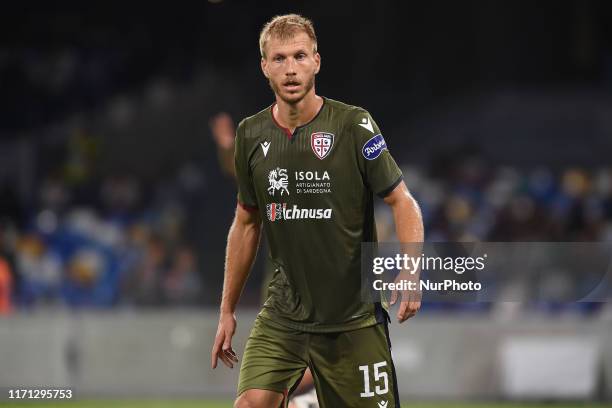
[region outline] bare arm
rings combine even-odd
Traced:
[[[400,243],[422,243],[424,239],[424,231],[422,218],[420,209],[417,203],[408,190],[403,180],[391,193],[384,198],[385,203],[391,207],[393,213],[397,236]],[[401,304],[397,314],[397,319],[401,323],[409,318],[414,316],[419,309],[421,304],[420,293],[413,291],[403,291]],[[393,291],[391,299],[391,304],[395,303],[398,295],[397,291]],[[414,252],[416,246],[409,246],[409,252]],[[418,281],[418,273],[412,276]]]
[[[258,212],[247,211],[238,204],[235,217],[229,232],[226,254],[224,283],[220,311],[219,324],[212,352],[211,368],[216,368],[218,358],[228,367],[233,368],[233,362],[237,362],[237,357],[231,346],[231,340],[235,332],[236,326],[235,310],[254,260],[259,243],[261,228],[261,219]]]

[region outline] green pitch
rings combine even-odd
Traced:
[[[12,402],[0,401],[0,405],[4,408],[22,408],[27,407],[32,408],[36,407],[47,408],[68,408],[72,407],[77,408],[197,408],[232,408],[232,401],[194,400],[107,400],[85,401],[47,402],[30,402],[23,400],[18,402]],[[608,407],[612,408],[612,404],[556,404],[552,403],[542,404],[506,403],[428,403],[417,402],[413,403],[407,401],[402,404],[407,408],[592,408],[599,408]]]

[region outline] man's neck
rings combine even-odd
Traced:
[[[290,104],[277,97],[277,101],[273,109],[273,114],[277,122],[282,126],[288,129],[293,133],[297,127],[301,126],[311,121],[318,113],[323,103],[323,98],[315,94],[314,89],[313,88],[302,100],[295,104]]]

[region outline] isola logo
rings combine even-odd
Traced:
[[[374,136],[365,143],[362,149],[362,153],[364,157],[368,160],[373,160],[377,158],[387,148],[386,143],[382,135],[383,134],[379,134]]]

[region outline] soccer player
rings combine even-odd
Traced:
[[[390,154],[378,127],[366,110],[316,95],[314,83],[321,63],[312,22],[300,16],[291,14],[276,17],[265,25],[260,35],[261,68],[275,94],[275,103],[259,113],[243,120],[238,126],[235,149],[235,163],[238,186],[238,205],[228,238],[224,284],[218,328],[212,352],[212,368],[220,360],[230,368],[239,360],[230,343],[236,328],[235,309],[257,251],[262,225],[269,243],[269,257],[276,267],[266,300],[249,336],[240,370],[236,407],[283,407],[308,366],[312,372],[320,406],[324,408],[366,407],[399,408],[398,392],[390,349],[386,304],[365,301],[361,294],[361,242],[376,242],[373,212],[373,194],[379,195],[392,208],[399,242],[423,242],[423,227],[419,208],[404,184],[400,170]],[[413,316],[420,308],[420,299],[403,292],[397,318],[400,323]],[[399,297],[394,292],[391,303]]]

